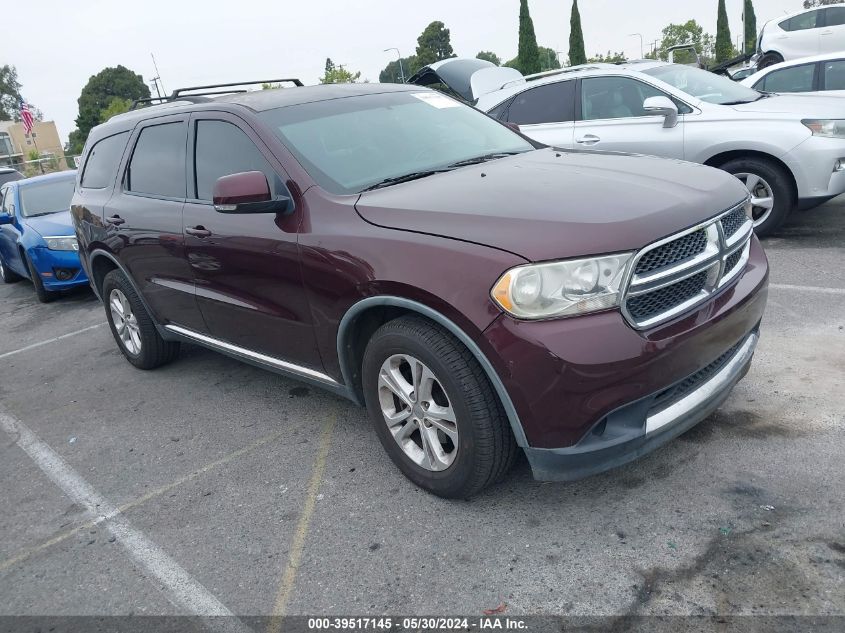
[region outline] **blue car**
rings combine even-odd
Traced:
[[[12,283],[26,277],[32,281],[38,299],[44,303],[49,302],[58,291],[88,284],[88,279],[80,264],[77,241],[72,224],[69,209],[76,178],[76,171],[65,171],[6,183],[0,186],[0,276],[5,283]]]

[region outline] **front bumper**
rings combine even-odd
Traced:
[[[45,289],[52,291],[58,291],[88,284],[88,278],[81,264],[78,251],[56,251],[41,247],[29,250],[30,258],[40,277]]]
[[[681,391],[687,383],[695,380],[696,376],[691,376],[668,389],[652,395],[612,412],[601,426],[573,447],[550,449],[529,448],[525,450],[536,479],[549,481],[576,480],[627,463],[651,451],[686,431],[707,417],[721,405],[735,385],[748,371],[759,337],[756,329],[735,347],[726,359],[717,359],[719,365],[704,379],[696,382],[695,387],[681,396],[667,399],[663,394]]]
[[[834,171],[834,166],[839,159],[845,159],[845,139],[828,138],[815,136],[811,136],[781,158],[795,175],[798,196],[799,200],[819,198],[830,198],[845,193],[845,170],[839,171]]]

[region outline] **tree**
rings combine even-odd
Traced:
[[[744,0],[743,16],[744,20],[744,41],[745,53],[753,53],[756,48],[757,31],[756,22],[756,17],[752,0]]]
[[[401,83],[403,73],[406,80],[416,72],[421,67],[418,62],[416,55],[401,58],[401,72],[400,69],[400,64],[398,59],[390,62],[387,65],[379,74],[379,82],[384,83]]]
[[[731,36],[727,13],[725,5],[725,0],[718,0],[717,26],[715,48],[716,63],[720,63],[726,61],[732,58],[734,49]]]
[[[118,97],[114,97],[109,103],[108,107],[101,112],[100,119],[101,124],[108,121],[111,117],[128,111],[132,105],[132,101]]]
[[[441,21],[434,21],[427,26],[417,40],[418,44],[416,49],[417,65],[421,68],[437,61],[455,56],[450,41],[450,32]]]
[[[69,136],[69,149],[72,154],[80,154],[91,129],[100,123],[102,112],[110,107],[112,100],[118,98],[131,101],[150,97],[150,91],[142,76],[123,66],[119,66],[106,68],[96,75],[92,76],[82,90],[78,101],[79,113],[76,119],[76,129]]]
[[[709,65],[713,55],[713,35],[704,32],[703,28],[693,19],[683,24],[669,24],[662,31],[662,39],[660,48],[657,53],[658,59],[667,60],[668,56],[668,49],[676,45],[687,44],[692,44],[705,63]],[[692,63],[696,60],[688,51],[678,51],[674,57],[675,62],[683,64]],[[654,58],[654,54],[650,54],[645,57]]]
[[[343,83],[354,83],[360,78],[361,74],[360,72],[353,73],[347,70],[341,65],[336,66],[329,57],[326,61],[324,76],[320,80],[320,84]]]
[[[577,0],[573,0],[570,23],[569,52],[569,61],[570,65],[576,65],[583,64],[587,61],[581,24],[580,14],[577,3]]]
[[[501,64],[501,59],[495,53],[488,51],[480,51],[476,56],[477,59],[488,61],[498,66],[502,65]]]
[[[0,68],[0,121],[7,121],[16,120],[18,116],[19,103],[21,99],[20,89],[22,87],[18,80],[15,66],[5,65]]]
[[[520,0],[519,27],[518,52],[515,68],[525,75],[536,73],[541,71],[541,65],[538,47],[532,19],[530,16],[527,0]]]
[[[606,55],[600,53],[586,60],[590,63],[614,63],[627,61],[624,52],[614,52],[608,51]]]
[[[845,0],[804,0],[803,5],[805,9],[808,9],[820,6],[824,6],[833,4],[837,4],[845,2]]]

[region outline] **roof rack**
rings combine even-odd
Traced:
[[[292,83],[297,87],[303,87],[303,83],[297,78],[280,79],[205,85],[181,88],[174,90],[169,96],[135,99],[129,109],[134,110],[142,104],[150,104],[159,105],[165,103],[177,101],[185,101],[193,103],[201,103],[210,101],[209,96],[244,93],[248,91],[244,88],[228,90],[217,90],[215,89],[262,84],[269,84]],[[193,94],[183,94],[189,91]]]

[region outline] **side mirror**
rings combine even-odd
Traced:
[[[665,117],[663,128],[672,128],[676,126],[678,122],[678,108],[668,97],[662,96],[654,96],[644,100],[643,107],[646,112],[657,115],[661,115]]]
[[[0,225],[13,224],[14,220],[14,218],[10,215],[6,213],[0,213]]]
[[[215,183],[213,190],[213,204],[216,211],[223,213],[243,214],[266,213],[287,213],[292,210],[292,200],[286,196],[278,196],[273,199],[265,174],[259,171],[237,173],[221,177]]]

